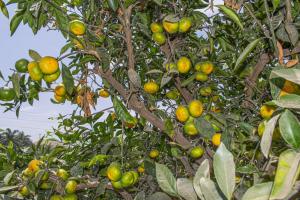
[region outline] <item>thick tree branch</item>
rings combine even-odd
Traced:
[[[194,99],[193,98],[193,97],[191,93],[185,88],[181,87],[181,81],[179,77],[176,77],[175,80],[175,85],[181,95],[184,99],[187,104]]]
[[[130,99],[129,94],[126,90],[113,76],[111,70],[107,70],[105,73],[101,68],[102,67],[96,67],[95,72],[111,84],[122,97],[124,99],[128,100],[128,105],[130,109],[132,109],[143,117],[154,126],[160,130],[160,131],[164,131],[165,130],[165,126],[163,120],[158,117],[150,111],[147,108],[144,103],[141,102],[137,97],[137,95],[132,95]],[[189,149],[191,146],[190,142],[185,138],[180,130],[175,130],[175,135],[170,139],[172,139],[176,142],[184,149]]]
[[[266,64],[267,64],[271,61],[272,57],[267,53],[262,53],[257,63],[254,68],[253,73],[246,79],[245,94],[245,99],[243,103],[243,106],[246,108],[250,108],[254,106],[251,104],[252,98],[254,94],[254,90],[253,89],[259,76],[259,75],[263,70]]]

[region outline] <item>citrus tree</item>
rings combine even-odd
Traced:
[[[278,199],[295,199],[299,190],[298,176],[299,170],[300,125],[299,121],[300,97],[299,43],[298,38],[300,5],[298,1],[259,0],[255,1],[225,1],[223,5],[215,5],[214,1],[188,0],[171,1],[163,0],[106,0],[102,1],[66,0],[13,0],[6,2],[0,0],[0,7],[3,14],[9,18],[6,6],[16,4],[17,9],[10,19],[11,35],[17,30],[20,23],[28,25],[36,35],[43,28],[59,32],[66,38],[66,44],[58,52],[59,56],[44,55],[29,49],[30,60],[19,58],[10,77],[3,77],[3,86],[0,90],[1,105],[19,115],[22,104],[26,102],[34,106],[34,101],[38,101],[40,92],[53,92],[53,104],[75,104],[78,108],[68,115],[58,115],[58,125],[51,134],[43,138],[30,148],[24,148],[15,153],[13,143],[1,146],[1,196],[17,199],[137,199],[198,199],[205,200],[228,199],[259,200]],[[111,98],[113,107],[98,111],[95,106],[104,98]]]

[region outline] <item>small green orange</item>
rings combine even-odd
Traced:
[[[201,72],[196,72],[196,77],[194,78],[198,81],[204,82],[208,80],[208,76],[205,74]]]
[[[191,136],[194,136],[198,134],[198,131],[193,121],[189,121],[191,122],[187,122],[184,126],[183,129],[184,127],[184,131],[187,135]]]
[[[111,183],[113,187],[113,188],[118,189],[122,189],[123,187],[121,181],[115,181],[117,182],[111,181]]]
[[[30,78],[35,81],[41,81],[43,77],[43,74],[39,66],[38,62],[34,61],[30,62],[29,62],[28,66],[28,70]]]
[[[191,27],[192,26],[192,22],[191,18],[185,17],[183,18],[179,21],[179,32],[184,33],[188,31]]]
[[[120,165],[117,163],[112,163],[107,169],[107,176],[109,180],[116,182],[120,180],[122,176],[122,173]]]
[[[152,32],[155,33],[162,33],[163,31],[163,27],[160,23],[154,22],[152,23],[151,23],[150,27]]]
[[[159,151],[155,149],[153,150],[151,150],[149,154],[149,157],[153,159],[157,158],[159,155]]]
[[[196,159],[201,157],[203,155],[204,151],[200,146],[196,146],[198,147],[193,147],[190,152],[189,154],[191,157]]]
[[[22,59],[18,60],[15,64],[15,67],[18,72],[22,73],[26,73],[28,70],[27,66],[28,66],[29,61],[26,59]]]
[[[1,88],[0,89],[0,100],[3,101],[7,102],[10,101],[14,100],[16,96],[15,91],[13,88],[3,87]]]
[[[210,96],[212,94],[212,90],[211,87],[207,86],[207,87],[200,88],[200,92],[199,90],[200,94],[200,95],[204,96],[207,97],[205,96]]]
[[[164,33],[153,33],[152,38],[158,45],[162,45],[165,44],[166,40],[166,35],[165,37]]]
[[[44,79],[45,82],[50,83],[51,83],[57,80],[59,77],[61,73],[60,70],[56,70],[58,71],[54,73],[49,75],[44,75],[43,79]]]
[[[121,179],[121,183],[123,187],[128,187],[133,185],[134,183],[134,177],[133,173],[129,172],[125,172],[122,176]]]
[[[79,34],[79,36],[84,35],[86,31],[86,27],[84,23],[82,21],[78,20],[74,20],[70,22],[69,25],[69,29],[72,34],[73,32],[73,34],[78,36]]]

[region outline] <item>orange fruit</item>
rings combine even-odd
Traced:
[[[22,73],[26,73],[28,70],[27,65],[28,67],[29,61],[26,59],[22,59],[18,60],[15,64],[15,67],[18,72]]]
[[[195,79],[198,81],[204,82],[208,80],[208,76],[202,72],[197,72],[196,75]]]
[[[191,157],[196,159],[201,157],[203,155],[204,151],[200,146],[196,146],[198,147],[193,147],[190,152],[189,154]]]
[[[221,144],[221,134],[219,133],[217,133],[213,135],[212,140],[213,145],[218,146]]]
[[[103,88],[99,90],[99,96],[104,98],[108,98],[110,95],[108,91],[105,89]]]
[[[55,73],[47,75],[44,75],[43,78],[45,82],[50,83],[51,83],[57,80],[59,77],[61,73],[59,69],[55,72]]]
[[[43,76],[43,74],[38,63],[39,62],[33,61],[31,62],[29,62],[28,67],[29,76],[30,76],[32,80],[37,81],[38,81],[42,80]]]
[[[114,182],[116,181],[111,181],[111,183],[114,189],[122,189],[123,187],[122,183],[120,182],[122,181],[118,181]]]
[[[208,75],[212,73],[214,69],[214,67],[213,63],[209,62],[211,61],[207,61],[205,62],[201,62],[196,64],[195,66],[195,70],[197,71],[201,71],[206,74]]]
[[[163,27],[167,33],[168,32],[169,34],[173,34],[178,32],[179,27],[179,23],[177,22],[172,22],[165,20],[163,22]]]
[[[35,160],[31,160],[28,165],[28,169],[33,172],[35,172],[39,170],[40,168],[39,167],[42,163],[42,161],[34,159]]]
[[[120,180],[122,176],[122,172],[119,164],[115,163],[112,163],[107,169],[107,175],[108,179],[115,182]]]
[[[194,136],[198,134],[198,131],[193,121],[188,121],[184,126],[183,128],[185,133],[190,136]]]
[[[145,168],[143,166],[139,166],[137,170],[138,170],[139,173],[144,173],[145,172]]]
[[[3,87],[1,88],[0,89],[0,100],[3,101],[11,101],[15,99],[16,95],[15,90],[13,88]]]
[[[284,83],[283,87],[282,87],[279,95],[280,97],[288,94],[300,94],[300,86],[293,82],[286,80]]]
[[[176,117],[178,121],[182,122],[182,123],[187,121],[189,117],[189,113],[188,109],[184,106],[183,105],[179,105],[176,110]]]
[[[163,28],[161,24],[156,22],[152,22],[154,23],[151,23],[150,27],[152,32],[155,33],[162,33],[163,32]]]
[[[69,28],[70,32],[74,34],[75,35],[79,36],[84,35],[86,31],[86,27],[84,23],[82,21],[78,20],[74,20],[69,23]]]
[[[157,83],[153,81],[148,81],[150,82],[145,83],[144,87],[144,91],[149,94],[155,94],[157,91],[158,93],[159,87]]]
[[[267,105],[263,105],[262,107],[261,105],[260,111],[260,115],[263,117],[261,118],[267,119],[271,118],[272,115],[276,109],[276,107]]]
[[[61,103],[64,102],[65,98],[64,96],[59,96],[56,94],[54,94],[54,99],[57,103]]]
[[[126,172],[122,175],[121,180],[121,182],[120,180],[122,187],[128,187],[133,185],[135,180],[134,174],[131,172]]]
[[[63,169],[58,169],[56,173],[56,175],[62,179],[63,180],[67,180],[69,177],[69,175],[67,171]]]
[[[155,149],[153,150],[151,150],[149,154],[149,157],[153,159],[157,158],[159,155],[159,151]]]
[[[201,102],[202,101],[196,100],[194,100],[190,102],[188,106],[189,112],[192,117],[200,117],[202,115],[203,111],[203,106]]]
[[[73,180],[69,180],[71,181],[68,181],[65,187],[65,189],[66,193],[71,194],[76,192],[77,182]]]
[[[66,89],[63,83],[62,83],[58,85],[57,85],[54,90],[55,94],[58,96],[65,96],[66,94]]]
[[[68,194],[64,196],[63,199],[64,200],[78,200],[78,198],[76,194]]]
[[[212,94],[212,90],[211,87],[207,86],[207,87],[200,88],[199,93],[200,91],[200,95],[207,97],[205,96],[210,96]]]
[[[27,187],[28,186],[23,186],[20,190],[20,194],[24,197],[28,196],[30,193]]]
[[[164,33],[163,33],[157,32],[159,33],[153,33],[152,38],[158,45],[162,45],[165,44],[166,40],[166,37]]]
[[[183,18],[179,21],[179,32],[184,33],[188,31],[191,27],[192,26],[192,22],[191,18],[185,17]]]
[[[178,72],[184,74],[189,72],[192,66],[192,64],[189,58],[185,57],[181,57],[178,61],[177,64],[177,68]]]
[[[40,70],[41,70],[43,74],[53,74],[57,72],[59,68],[59,64],[56,58],[50,56],[46,56],[42,58],[41,58],[39,62],[39,64]]]
[[[178,90],[174,89],[175,90],[171,90],[166,93],[166,96],[167,98],[175,100],[178,99],[179,95],[180,97],[180,92],[179,94]]]

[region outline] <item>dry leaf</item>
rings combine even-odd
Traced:
[[[284,64],[283,61],[283,48],[281,44],[279,44],[281,43],[277,41],[278,55],[279,62],[282,66]]]
[[[290,68],[294,66],[299,63],[298,57],[297,59],[295,59],[288,61],[286,65],[285,66],[286,68]]]

